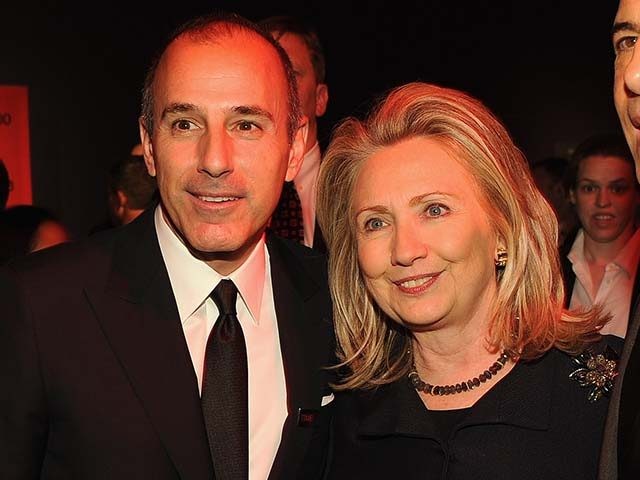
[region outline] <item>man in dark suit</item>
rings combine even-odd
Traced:
[[[297,194],[298,199],[294,201],[300,205],[301,212],[294,215],[302,217],[302,229],[288,228],[292,221],[296,222],[291,211],[291,198],[284,197],[288,188],[283,189],[283,197],[274,214],[274,231],[285,238],[298,238],[299,242],[320,251],[326,252],[326,247],[319,227],[316,221],[316,186],[321,160],[321,151],[318,139],[318,119],[325,114],[329,98],[329,90],[325,78],[325,68],[326,64],[324,51],[317,32],[311,25],[298,18],[287,16],[274,16],[260,20],[260,25],[270,33],[284,49],[291,61],[295,73],[302,111],[308,121],[308,131],[304,156],[300,170],[292,182],[293,189]]]
[[[611,399],[605,429],[600,464],[599,479],[604,480],[640,478],[640,339],[638,333],[640,326],[640,304],[636,301],[630,320],[619,365],[619,374]],[[638,35],[640,35],[640,0],[620,0],[613,28],[613,45],[615,52],[614,101],[626,139],[635,161],[636,175],[640,181],[640,50],[636,52]]]
[[[140,128],[146,166],[157,179],[161,202],[124,227],[97,234],[81,242],[33,255],[0,271],[0,379],[0,478],[181,479],[313,478],[322,474],[331,398],[325,369],[332,359],[332,331],[324,259],[307,248],[265,234],[266,225],[277,202],[281,185],[295,176],[304,151],[306,121],[300,113],[293,74],[287,56],[270,37],[241,17],[226,15],[196,19],[179,28],[150,69],[145,82]]]

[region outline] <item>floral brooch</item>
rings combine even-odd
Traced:
[[[618,354],[608,345],[603,353],[596,354],[588,350],[574,357],[572,362],[579,367],[569,374],[569,378],[576,380],[581,387],[591,388],[588,397],[589,402],[596,402],[603,396],[608,396],[613,389],[614,381],[618,374],[617,369]]]

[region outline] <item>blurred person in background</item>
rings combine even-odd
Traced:
[[[623,136],[614,134],[593,135],[585,140],[573,152],[566,174],[570,201],[574,207],[580,222],[580,228],[566,243],[561,252],[565,285],[565,305],[570,309],[587,308],[598,303],[613,317],[600,331],[625,338],[631,307],[637,297],[640,284],[637,280],[638,264],[640,257],[640,231],[636,230],[635,219],[640,199],[640,187],[636,179],[633,158]]]
[[[70,231],[64,223],[48,209],[36,206],[27,205],[11,206],[0,213],[0,264],[12,258],[23,256],[29,253],[69,241],[71,237]]]

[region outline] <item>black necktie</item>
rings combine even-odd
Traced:
[[[237,289],[231,280],[221,280],[210,295],[219,309],[219,315],[208,338],[205,356],[202,389],[202,407],[215,473],[216,480],[248,480],[248,374],[245,342],[242,330],[236,314]]]
[[[293,181],[291,182],[285,182],[280,199],[272,218],[271,227],[275,234],[283,238],[291,239],[304,244],[304,228],[301,203]]]

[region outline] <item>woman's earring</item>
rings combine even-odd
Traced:
[[[504,269],[506,266],[508,258],[508,254],[505,248],[499,247],[496,253],[496,257],[494,261],[496,268],[500,269]]]

